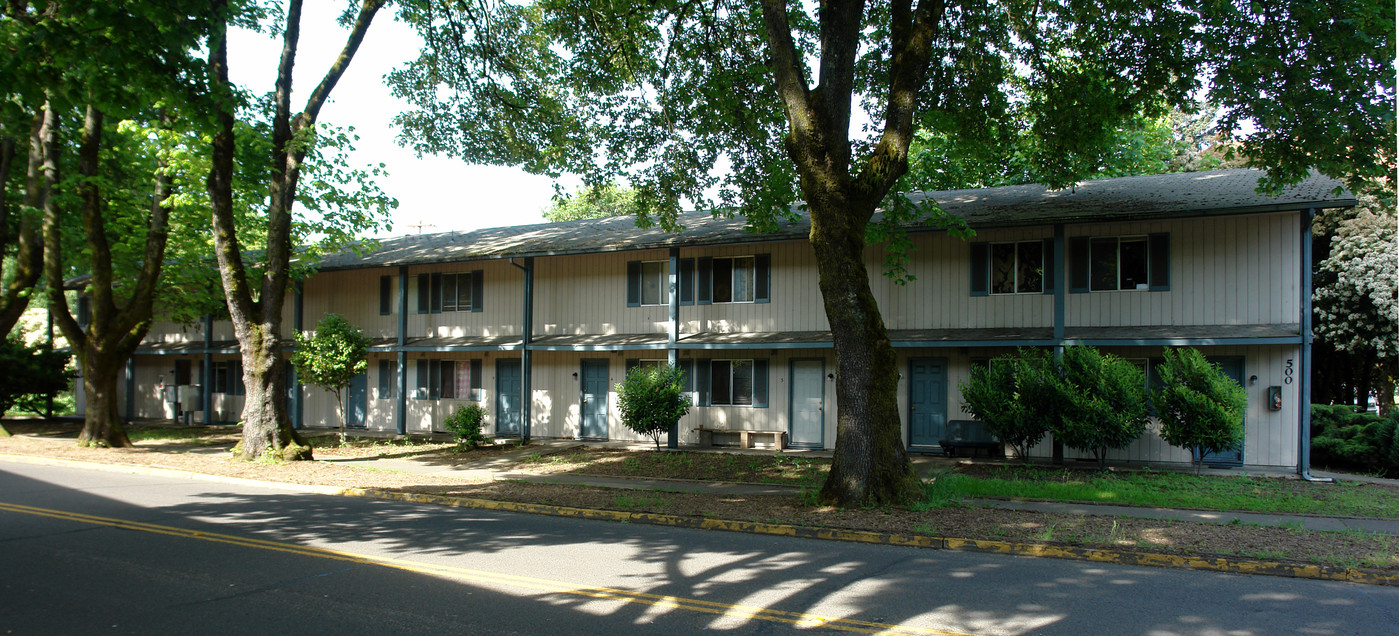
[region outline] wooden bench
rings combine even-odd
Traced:
[[[714,446],[714,436],[728,434],[738,435],[740,439],[739,447],[744,449],[755,448],[754,443],[757,437],[767,436],[771,439],[772,449],[785,449],[785,431],[769,430],[718,429],[703,427],[697,427],[693,429],[699,432],[700,446]]]
[[[943,450],[944,454],[950,457],[956,457],[960,449],[971,449],[972,457],[976,457],[979,450],[986,450],[988,457],[1004,457],[1004,444],[987,432],[980,421],[972,420],[952,420],[947,423],[945,437],[938,442]]]

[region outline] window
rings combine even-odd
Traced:
[[[1044,253],[1044,245],[1042,241],[1030,241],[1014,243],[999,243],[991,245],[991,294],[1043,293]]]
[[[397,375],[397,362],[392,360],[380,360],[378,363],[378,392],[377,397],[380,399],[391,399],[396,397]]]
[[[697,403],[702,406],[715,405],[728,405],[751,406],[760,408],[768,406],[768,359],[725,359],[721,360],[695,360]]]
[[[392,299],[392,288],[393,290],[392,276],[386,275],[380,277],[379,292],[379,311],[380,315],[391,315],[393,306]]]
[[[641,305],[669,305],[669,274],[668,261],[650,261],[641,263]]]
[[[1069,242],[1070,268],[1070,291],[1077,293],[1092,291],[1146,290],[1157,291],[1169,290],[1169,234],[1152,234],[1145,236],[1111,237],[1073,237]]]
[[[467,312],[483,312],[483,270],[476,270],[471,272],[418,274],[417,279],[418,313]]]
[[[431,360],[423,359],[416,362],[416,389],[414,393],[414,399],[457,399],[480,400],[480,390],[481,360]]]
[[[770,301],[770,254],[757,254],[752,256],[705,258],[698,259],[698,304],[727,303],[765,303]]]
[[[631,261],[627,263],[627,305],[632,307],[666,305],[670,303],[669,277],[670,271],[668,259],[658,261]],[[678,259],[679,273],[677,280],[679,288],[679,305],[695,305],[695,258]]]
[[[682,393],[688,394],[691,405],[698,404],[698,393],[696,389],[694,366],[696,361],[691,359],[682,359],[677,363],[684,376]],[[625,364],[625,369],[628,373],[633,369],[638,367],[645,368],[659,368],[669,364],[668,359],[626,359]]]
[[[214,363],[213,392],[231,395],[245,395],[245,386],[240,362],[232,361]]]
[[[971,295],[976,296],[1027,293],[1053,293],[1053,239],[1040,240],[1002,243],[974,243],[970,244],[971,264]]]

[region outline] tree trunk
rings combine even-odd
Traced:
[[[118,382],[125,356],[89,350],[83,354],[82,367],[86,404],[83,428],[77,441],[81,446],[117,448],[133,446],[125,431],[123,422],[118,413]]]
[[[336,390],[335,392],[339,414],[340,421],[339,442],[342,447],[345,445],[347,424],[346,409],[343,394],[341,390]]]
[[[868,214],[838,209],[838,204],[825,204],[821,210],[813,206],[811,240],[818,264],[819,284],[836,351],[838,412],[836,445],[832,467],[820,494],[821,502],[843,506],[902,504],[917,500],[921,493],[921,485],[903,446],[901,418],[897,402],[899,378],[895,354],[870,287],[864,260],[864,235],[862,225],[851,217],[869,218]]]
[[[242,417],[243,433],[242,440],[233,451],[237,457],[250,460],[268,457],[283,461],[312,460],[312,449],[292,426],[286,408],[285,377],[278,338],[264,335],[279,333],[280,315],[277,319],[265,321],[261,324],[251,324],[246,320],[233,319],[242,349],[245,395]]]

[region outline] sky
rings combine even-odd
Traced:
[[[421,43],[414,30],[394,20],[391,11],[383,10],[376,17],[352,63],[332,93],[318,120],[341,127],[353,126],[360,138],[350,158],[351,167],[384,163],[390,176],[377,180],[379,187],[400,202],[392,217],[393,229],[382,237],[546,222],[540,212],[550,204],[554,191],[552,178],[528,174],[517,168],[465,164],[461,159],[433,156],[417,157],[414,151],[398,146],[392,118],[408,106],[392,96],[382,80],[388,72],[416,57]],[[335,24],[336,17],[345,2],[308,1],[303,11],[302,30],[293,81],[293,109],[298,111],[344,44],[347,31]],[[255,32],[239,31],[230,36],[230,75],[232,82],[259,93],[272,90],[282,41]]]

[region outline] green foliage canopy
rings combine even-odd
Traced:
[[[1053,361],[1048,352],[1037,349],[1023,349],[1013,356],[1002,356],[990,361],[984,366],[973,366],[969,380],[958,384],[963,401],[962,409],[980,420],[991,435],[1010,445],[1021,459],[1028,461],[1030,449],[1041,441],[1048,431],[1048,426],[1054,415],[1054,396],[1050,395],[1045,374],[1053,371]]]
[[[1192,450],[1198,472],[1205,454],[1238,448],[1243,441],[1247,394],[1242,386],[1227,376],[1215,365],[1208,362],[1198,350],[1191,348],[1174,349],[1164,349],[1164,361],[1156,366],[1160,381],[1151,394],[1152,405],[1160,422],[1160,435],[1167,443]]]
[[[683,391],[684,371],[668,365],[658,366],[638,366],[628,372],[623,382],[616,385],[620,413],[623,424],[638,434],[651,437],[659,449],[660,438],[689,411],[690,405]]]
[[[1111,354],[1103,354],[1093,347],[1071,346],[1064,349],[1056,374],[1046,374],[1058,415],[1049,426],[1055,438],[1071,448],[1092,452],[1101,466],[1105,466],[1107,450],[1124,448],[1141,436],[1148,422],[1144,373],[1135,364]]]
[[[372,341],[340,315],[328,312],[321,320],[312,334],[298,333],[295,338],[296,350],[291,357],[291,361],[298,374],[298,378],[305,383],[324,388],[335,394],[341,417],[341,438],[343,442],[345,431],[345,417],[343,393],[355,377],[367,372],[367,349]]]
[[[76,373],[68,369],[70,355],[49,350],[40,345],[27,345],[19,335],[12,335],[0,342],[0,369],[4,370],[0,375],[0,416],[17,405],[25,410],[37,412],[42,409],[41,399],[69,389],[71,381],[76,377]]]

